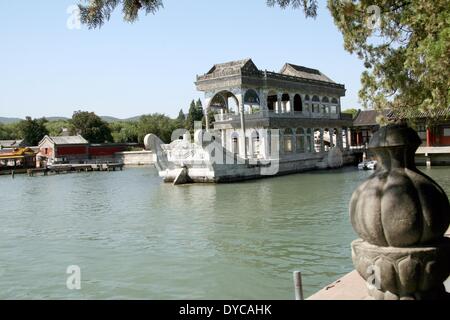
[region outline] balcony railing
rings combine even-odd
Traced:
[[[308,111],[298,112],[293,112],[277,113],[271,110],[263,110],[253,113],[245,113],[245,119],[248,120],[252,119],[275,118],[280,118],[311,119],[343,119],[342,114],[340,115],[336,113],[317,113]],[[222,114],[216,114],[214,117],[216,122],[236,121],[240,121],[240,115],[232,113],[226,113]]]

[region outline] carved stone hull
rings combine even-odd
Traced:
[[[352,242],[352,255],[353,263],[357,271],[366,281],[368,288],[369,295],[378,300],[404,300],[408,299],[417,300],[449,298],[442,283],[448,278],[450,271],[450,239],[445,239],[429,246],[401,248],[393,247],[384,247],[373,245],[361,239]]]

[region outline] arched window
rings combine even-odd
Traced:
[[[288,128],[284,130],[283,140],[284,138],[284,152],[287,153],[293,152],[293,133],[292,129]]]
[[[260,109],[260,100],[258,95],[256,91],[252,89],[248,89],[245,93],[244,98],[244,107],[245,113],[247,113],[251,114],[259,111]]]
[[[214,96],[210,103],[210,107],[216,108],[226,108],[227,104],[227,102],[225,96],[219,93]]]
[[[304,97],[305,101],[309,101],[310,99],[309,95],[305,95],[305,99]]]
[[[270,92],[267,97],[267,106],[269,111],[275,111],[275,106],[277,102],[277,94],[273,92]]]
[[[252,89],[247,89],[244,98],[244,103],[249,104],[255,104],[259,105],[260,104],[260,100],[258,95],[256,91]]]
[[[323,103],[329,103],[329,101],[328,97],[323,97],[322,100]]]
[[[238,101],[236,97],[232,92],[224,90],[215,94],[206,108],[209,110],[211,110],[215,113],[219,111],[221,109],[226,112],[234,112],[235,108],[237,109]]]
[[[303,111],[303,107],[301,97],[299,94],[296,94],[294,97],[294,112],[301,112]]]
[[[320,113],[320,100],[318,96],[313,96],[312,101],[312,112],[319,113]]]
[[[337,106],[339,103],[338,99],[334,98],[331,99],[332,106],[330,106],[330,113],[335,113],[333,114],[337,113],[338,108]]]
[[[305,151],[305,132],[303,128],[298,128],[296,131],[296,152],[299,153],[304,153]]]

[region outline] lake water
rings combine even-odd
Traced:
[[[320,171],[233,184],[174,186],[162,183],[154,168],[127,168],[122,172],[95,172],[32,178],[17,174],[14,180],[7,176],[0,176],[0,299],[31,298],[88,299],[293,299],[292,270],[302,270],[305,296],[310,295],[351,270],[350,243],[356,236],[350,224],[348,214],[348,202],[353,190],[372,173],[351,168],[328,171]],[[429,170],[422,168],[450,194],[450,168],[434,168]],[[72,264],[81,268],[81,290],[70,290],[66,288],[67,268]]]

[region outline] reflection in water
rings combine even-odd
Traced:
[[[350,254],[350,242],[356,238],[348,218],[348,202],[353,191],[370,173],[351,169],[313,172],[241,183],[174,186],[162,183],[155,170],[148,168],[138,168],[112,173],[99,172],[32,178],[17,175],[15,180],[0,176],[0,188],[13,191],[0,194],[2,204],[0,234],[0,298],[74,298],[199,299],[293,299],[292,270],[302,270],[306,297],[352,269]],[[82,288],[79,292],[66,289],[66,267],[73,264],[80,265],[82,273]],[[450,189],[450,168],[434,168],[426,172],[441,184],[448,193]]]

